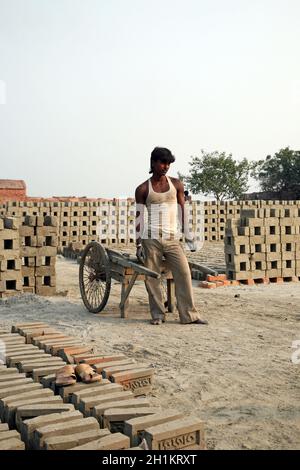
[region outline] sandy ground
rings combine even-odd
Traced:
[[[58,291],[67,294],[49,298],[27,295],[0,301],[0,327],[10,327],[14,322],[43,320],[69,334],[80,337],[85,341],[92,341],[96,351],[103,353],[122,352],[144,364],[152,364],[155,368],[155,384],[150,399],[152,404],[168,409],[176,409],[201,418],[205,423],[207,445],[209,449],[300,449],[300,391],[299,378],[300,366],[291,362],[292,342],[300,339],[300,284],[288,283],[284,285],[225,287],[212,290],[199,289],[195,281],[194,288],[196,304],[204,317],[209,320],[209,326],[189,325],[180,325],[176,314],[169,314],[167,323],[157,326],[150,326],[146,292],[142,282],[133,288],[129,320],[120,319],[118,311],[120,296],[120,285],[114,282],[109,300],[104,312],[96,315],[88,313],[81,302],[78,285],[78,266],[75,262],[58,257],[57,264]]]

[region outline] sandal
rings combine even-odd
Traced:
[[[89,364],[88,364],[83,363],[76,366],[75,371],[78,377],[85,383],[90,383],[100,381],[102,380],[102,376],[95,371]]]
[[[72,385],[76,383],[76,376],[74,371],[74,367],[70,365],[66,365],[56,371],[56,377],[55,381],[56,385],[64,386],[71,385]]]

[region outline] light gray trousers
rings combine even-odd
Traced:
[[[169,241],[150,239],[143,239],[142,242],[145,253],[145,266],[150,269],[157,272],[161,272],[162,262],[164,256],[168,267],[171,271],[173,276],[175,287],[175,291],[177,302],[177,306],[181,323],[189,323],[201,318],[200,315],[195,307],[193,297],[191,276],[188,262],[180,242],[176,240]],[[149,296],[150,311],[153,319],[164,319],[165,310],[161,287],[161,281],[158,279],[147,277],[145,282],[147,291]]]

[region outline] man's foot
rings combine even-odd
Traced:
[[[198,324],[207,325],[208,323],[208,321],[206,320],[198,319],[194,321],[187,324]]]
[[[153,325],[161,325],[163,321],[162,319],[152,319],[151,321],[150,319],[150,324]]]

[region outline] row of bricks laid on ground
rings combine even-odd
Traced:
[[[68,449],[74,446],[83,444],[82,448],[99,449],[115,449],[128,448],[131,440],[131,445],[137,444],[137,436],[142,440],[141,433],[144,432],[144,437],[150,449],[179,448],[204,448],[203,422],[193,418],[178,419],[181,415],[175,412],[163,413],[156,408],[152,409],[146,399],[133,398],[133,393],[126,391],[116,383],[108,383],[106,378],[99,384],[87,384],[79,383],[70,387],[62,387],[63,391],[62,396],[68,397],[73,396],[72,401],[78,402],[79,397],[74,395],[78,388],[86,391],[90,390],[90,398],[94,393],[93,389],[98,388],[98,399],[103,400],[97,404],[102,406],[101,422],[108,427],[101,430],[101,439],[93,437],[92,426],[99,430],[99,425],[95,425],[94,417],[85,418],[84,427],[92,427],[85,432],[73,434],[74,430],[64,423],[43,431],[39,430],[28,448]],[[47,412],[45,405],[18,406],[16,413],[16,424],[21,430],[35,420],[22,420],[30,415],[39,415]],[[40,323],[32,325],[18,325],[13,327],[13,331],[21,331],[30,339],[29,329],[40,329],[46,325]],[[12,333],[7,339],[8,343],[16,340],[17,336]],[[120,356],[110,356],[111,361],[116,365]],[[53,419],[51,415],[34,419],[41,420]],[[117,432],[120,428],[130,437],[123,435]],[[97,421],[99,421],[100,406],[98,406]],[[75,356],[74,359],[81,362],[81,358]],[[47,405],[51,409],[53,413],[54,405]],[[33,346],[31,344],[22,344],[27,347]],[[106,368],[108,376],[112,372]],[[16,374],[13,370],[11,377]],[[111,393],[107,388],[112,387]],[[134,435],[131,429],[136,430]],[[108,434],[114,432],[113,436]],[[107,357],[103,359],[107,362]],[[120,398],[122,392],[124,396]],[[20,345],[20,341],[16,344]],[[66,406],[74,406],[70,404]]]
[[[37,293],[39,295],[51,295],[55,294],[56,287],[55,267],[57,248],[57,238],[54,234],[57,230],[55,217],[25,217],[21,226],[20,224],[21,220],[10,218],[0,219],[0,296],[8,296],[23,292]]]
[[[132,366],[133,361],[122,354],[110,356],[100,355],[93,354],[91,346],[82,346],[82,341],[76,338],[67,336],[60,332],[51,328],[46,324],[41,323],[34,325],[18,325],[13,327],[13,331],[23,335],[22,338],[28,343],[32,343],[31,347],[38,347],[44,349],[46,353],[61,356],[67,363],[84,362],[93,365],[96,371],[101,373],[105,366],[122,366],[119,372],[115,370],[113,375],[109,376],[111,382],[116,382],[121,383],[124,388],[132,389],[135,395],[143,394],[151,390],[153,374],[153,369],[142,367],[137,364],[134,369]],[[135,369],[128,374],[125,370]],[[127,367],[122,367],[127,364]]]
[[[286,217],[258,217],[260,209],[243,211],[242,210],[240,219],[229,220],[226,231],[225,248],[226,271],[229,279],[243,280],[261,278],[273,278],[278,277],[283,278],[296,277],[300,277],[300,217],[296,216]]]
[[[27,448],[42,449],[68,449],[77,445],[85,444],[110,434],[109,429],[101,430],[98,422],[95,418],[83,419],[83,415],[74,409],[74,405],[64,403],[62,398],[51,390],[43,388],[40,383],[33,383],[32,379],[24,378],[24,374],[18,372],[17,368],[7,368],[1,365],[0,372],[0,410],[1,416],[11,428],[15,427],[21,432]],[[14,356],[16,348],[19,355],[22,346],[22,358],[29,364],[24,358],[27,354],[31,354],[34,346],[25,343],[25,337],[15,333],[7,334],[1,333],[1,340],[5,347],[5,356],[9,363],[16,363],[22,369],[23,363]],[[26,434],[27,424],[32,427],[30,418],[37,416],[41,419],[39,424],[43,423],[43,427],[39,425],[33,440],[29,440]],[[60,422],[50,429],[44,426],[49,422]],[[30,329],[34,326],[40,328],[42,324],[30,325]],[[73,423],[77,418],[81,418],[80,422]],[[30,335],[28,329],[25,327],[28,338]],[[117,445],[113,437],[112,444]],[[129,447],[129,438],[125,447]],[[116,440],[121,441],[118,435]]]

